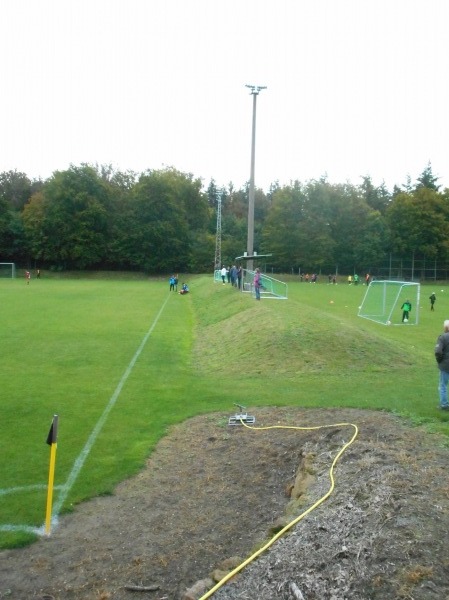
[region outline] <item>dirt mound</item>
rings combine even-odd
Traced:
[[[29,547],[0,553],[0,598],[23,599],[87,600],[178,599],[197,581],[207,577],[227,559],[237,556],[246,558],[288,519],[294,519],[329,490],[329,469],[335,456],[353,434],[353,428],[344,425],[316,430],[275,429],[254,432],[242,427],[227,427],[225,416],[214,414],[193,419],[175,428],[160,442],[142,473],[117,487],[113,496],[96,498],[77,507],[74,513],[63,517],[52,535]],[[357,424],[360,433],[353,444],[348,447],[335,467],[335,489],[329,498],[298,523],[289,532],[212,596],[215,600],[234,599],[351,600],[388,599],[440,600],[449,598],[449,559],[446,552],[449,529],[449,484],[447,473],[449,453],[440,443],[442,439],[408,427],[390,414],[352,410],[310,410],[272,407],[254,410],[257,425],[317,426],[351,422]]]

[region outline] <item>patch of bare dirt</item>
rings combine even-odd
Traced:
[[[210,577],[216,568],[230,567],[222,562],[231,557],[247,558],[285,522],[298,516],[328,491],[330,464],[354,431],[346,426],[312,430],[274,429],[254,432],[242,427],[226,427],[226,416],[217,414],[194,418],[175,428],[160,442],[141,474],[119,485],[112,496],[96,498],[77,507],[74,513],[63,517],[52,535],[26,548],[0,552],[0,599],[96,600],[182,599],[197,581]],[[449,555],[446,548],[449,532],[449,481],[447,473],[449,455],[438,436],[431,436],[388,414],[354,410],[310,410],[273,407],[253,410],[257,426],[285,425],[305,427],[351,422],[359,426],[359,435],[336,464],[334,493],[212,596],[216,600],[235,599],[336,600],[449,600]],[[189,596],[199,598],[202,591]]]

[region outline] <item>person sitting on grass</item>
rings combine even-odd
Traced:
[[[182,287],[179,293],[181,295],[189,293],[189,289],[186,283],[184,283],[183,282]]]

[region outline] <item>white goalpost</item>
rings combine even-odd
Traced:
[[[15,278],[16,276],[16,270],[15,263],[0,262],[0,278]]]
[[[395,325],[408,324],[417,325],[419,321],[420,287],[420,283],[399,281],[381,280],[373,280],[368,287],[358,312],[358,316],[385,325]],[[408,308],[406,304],[410,304],[410,309],[407,316],[403,311]]]

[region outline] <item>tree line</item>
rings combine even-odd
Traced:
[[[0,173],[0,262],[12,262],[31,268],[141,270],[150,273],[185,272],[206,272],[214,269],[218,195],[222,200],[221,243],[222,263],[229,264],[247,248],[248,185],[236,190],[232,184],[220,189],[212,179],[206,189],[200,179],[172,168],[135,173],[116,170],[109,166],[82,164],[55,173],[47,180],[30,180],[25,173],[14,171]],[[409,178],[406,184],[388,191],[384,185],[374,186],[369,176],[363,177],[360,184],[332,184],[325,178],[303,182],[297,180],[282,186],[275,181],[266,192],[256,188],[254,250],[271,255],[268,265],[278,271],[324,271],[337,264],[340,272],[365,271],[386,260],[390,253],[400,256],[416,255],[428,260],[449,263],[449,188],[442,191],[429,163],[414,183]]]

